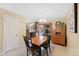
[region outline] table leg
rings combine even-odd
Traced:
[[[39,56],[41,56],[41,46],[39,49]]]

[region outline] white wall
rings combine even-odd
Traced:
[[[6,3],[8,4],[0,4],[0,8],[5,8],[3,9],[9,10],[16,13],[26,17],[28,20],[27,19],[28,22],[31,21],[29,22],[34,21],[40,19],[40,18],[53,19],[65,16],[67,13],[72,4],[66,3],[46,3],[48,4],[44,3],[35,3],[37,4],[31,3],[25,3],[27,4],[22,3],[18,3],[14,4],[16,3],[10,4]]]
[[[12,12],[10,12],[3,9],[0,9],[0,55],[4,55],[5,56],[6,55],[10,56],[10,55],[21,55],[22,54],[22,55],[26,55],[23,53],[26,52],[25,45],[24,45],[23,35],[25,35],[25,25],[26,25],[25,20],[27,18],[17,15],[15,13]],[[13,26],[15,28],[12,30],[14,32],[17,31],[17,34],[14,35],[13,36],[18,36],[19,42],[15,40],[12,41],[12,38],[11,40],[14,44],[11,43],[11,44],[8,45],[6,44],[6,41],[7,43],[10,43],[9,41],[10,41],[10,38],[7,40],[7,38],[8,36],[7,36],[8,35],[5,31],[7,31],[7,29],[9,29],[9,31],[10,31],[11,29],[5,27],[5,24],[7,24],[8,27],[9,27],[8,25]],[[15,20],[13,23],[11,19],[11,23],[9,23],[7,24],[7,22],[9,19],[7,19],[7,17],[13,17]],[[14,46],[15,48],[12,47],[11,45],[14,45],[15,44],[15,42],[18,42],[19,43],[19,46],[16,47],[16,46]],[[12,35],[13,33],[10,32],[11,34],[9,34],[9,36]],[[12,49],[9,49],[9,47],[12,47]],[[10,50],[5,51],[6,50],[6,48]],[[6,40],[5,37],[6,37]],[[16,24],[16,26],[15,25]],[[7,46],[9,46],[7,47]],[[10,21],[9,22],[10,22]],[[4,26],[3,25],[4,25]],[[11,28],[11,27],[10,28]],[[9,32],[8,32],[9,33]],[[5,34],[6,33],[6,34]],[[6,34],[7,34],[7,35]],[[6,37],[7,36],[7,37]],[[14,37],[13,37],[14,38]],[[8,40],[9,40],[9,41]],[[17,45],[17,44],[16,44]],[[7,46],[6,46],[7,45]]]
[[[72,5],[72,7],[69,11],[69,13],[67,15],[67,43],[68,51],[69,55],[73,55],[74,57],[74,55],[79,56],[79,3],[78,5],[78,21],[77,19],[78,24],[77,22],[78,27],[77,30],[78,28],[78,33],[76,33],[70,32],[69,27],[69,21],[70,19],[69,18],[71,14],[73,7]]]

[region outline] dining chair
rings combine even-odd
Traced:
[[[51,36],[50,35],[46,35],[47,37],[47,41],[43,44],[40,46],[42,47],[46,50],[47,54],[48,57],[48,47],[51,54],[50,44]]]
[[[31,38],[35,36],[36,33],[34,32],[30,32],[30,36]]]
[[[26,47],[27,51],[27,56],[31,54],[32,56],[37,55],[39,55],[40,49],[39,51],[39,47],[33,44],[32,45],[32,40],[28,37],[27,36],[23,36]]]

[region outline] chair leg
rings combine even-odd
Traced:
[[[46,49],[47,55],[48,57],[48,49]]]

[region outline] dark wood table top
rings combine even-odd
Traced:
[[[47,37],[45,36],[38,36],[37,32],[36,35],[36,36],[32,38],[32,43],[38,46],[42,45],[43,43],[47,41]]]

